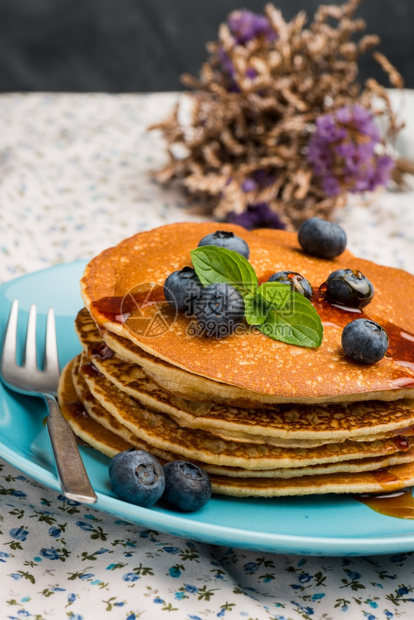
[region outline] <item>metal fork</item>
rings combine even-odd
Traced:
[[[72,430],[60,411],[56,398],[58,381],[60,372],[56,338],[55,320],[53,308],[49,309],[47,317],[46,336],[44,360],[44,370],[39,369],[37,362],[36,347],[36,305],[30,306],[23,365],[18,365],[16,360],[17,336],[18,301],[14,300],[11,309],[4,339],[1,361],[1,377],[5,385],[21,394],[43,397],[48,409],[47,425],[62,491],[67,498],[89,504],[96,502],[97,498],[91,486]]]

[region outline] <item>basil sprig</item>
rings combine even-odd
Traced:
[[[290,285],[276,282],[266,282],[259,285],[256,273],[248,260],[236,252],[227,249],[214,246],[202,246],[190,251],[194,269],[203,287],[215,283],[225,283],[231,285],[242,295],[245,305],[245,318],[248,324],[257,327],[265,335],[276,340],[299,346],[314,348],[319,347],[322,341],[323,333],[323,328],[320,317],[311,303],[307,298],[291,289]]]

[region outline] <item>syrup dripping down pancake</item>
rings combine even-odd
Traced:
[[[414,305],[400,302],[403,295],[407,300],[414,298],[414,277],[401,270],[388,268],[354,257],[348,250],[335,260],[325,260],[306,255],[300,250],[295,234],[283,231],[249,232],[239,227],[214,223],[179,223],[140,233],[103,252],[87,265],[82,281],[82,295],[86,306],[99,327],[130,342],[148,355],[169,365],[163,375],[167,382],[169,366],[180,370],[181,394],[191,392],[186,387],[187,379],[193,385],[193,398],[219,393],[219,398],[248,403],[353,401],[365,399],[388,400],[407,397],[414,386],[414,344],[409,339],[404,342],[409,355],[400,357],[400,348],[391,342],[391,349],[397,350],[397,357],[387,357],[368,367],[353,363],[344,356],[340,342],[342,328],[326,318],[323,343],[318,349],[298,347],[275,341],[251,330],[220,340],[194,336],[188,333],[189,319],[166,309],[163,317],[169,327],[148,334],[141,329],[143,315],[147,322],[155,319],[162,300],[162,285],[170,272],[190,264],[190,250],[196,247],[201,238],[219,228],[230,230],[246,240],[250,248],[250,260],[261,282],[267,279],[270,274],[282,270],[299,271],[315,288],[323,283],[332,271],[342,268],[358,269],[370,279],[375,289],[374,298],[367,309],[368,316],[385,327],[394,326],[397,333],[414,334]],[[159,296],[159,303],[148,304],[145,308],[132,304],[124,311],[127,298],[133,299],[130,293],[142,286],[154,286]],[[177,374],[172,374],[170,388],[177,387]]]

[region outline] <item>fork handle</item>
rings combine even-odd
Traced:
[[[97,497],[92,488],[87,473],[80,455],[73,431],[61,412],[55,397],[51,394],[45,393],[43,395],[48,407],[49,413],[47,420],[47,427],[50,438],[57,470],[63,493],[68,498],[83,503],[91,504],[97,502]]]

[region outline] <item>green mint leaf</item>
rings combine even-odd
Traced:
[[[257,277],[251,264],[242,255],[227,249],[214,246],[201,246],[191,251],[191,256],[194,269],[202,285],[206,286],[216,283],[225,283],[234,287],[243,297],[245,304],[245,317],[248,324],[256,326],[268,337],[293,345],[314,348],[319,347],[322,341],[323,333],[323,327],[319,315],[308,299],[302,295],[291,290],[288,284],[273,282],[265,282],[259,286]]]
[[[214,246],[201,246],[191,251],[191,256],[194,269],[203,286],[207,286],[214,283],[225,283],[234,287],[244,297],[249,294],[254,294],[258,286],[258,282],[256,274],[253,268],[246,258],[231,250]]]
[[[264,282],[258,287],[258,292],[270,309],[271,308],[278,312],[283,311],[286,306],[292,303],[291,300],[291,296],[292,290],[289,284],[277,282]]]
[[[271,307],[263,298],[259,293],[259,288],[255,293],[251,293],[244,296],[245,310],[245,316],[246,320],[249,325],[259,325],[263,324],[267,317]]]
[[[323,332],[323,326],[319,315],[309,300],[301,294],[290,291],[289,301],[284,304],[283,309],[279,310],[271,309],[265,321],[260,325],[259,329],[267,336],[286,343],[306,347],[315,348],[319,347],[322,342]]]

